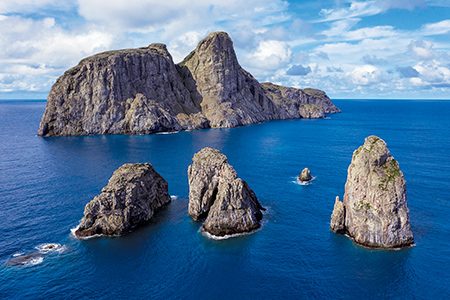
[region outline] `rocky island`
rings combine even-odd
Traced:
[[[298,176],[298,180],[301,182],[308,182],[312,180],[313,178],[309,169],[310,168],[304,168],[300,173]]]
[[[347,234],[357,243],[371,248],[398,248],[412,245],[414,240],[409,219],[409,212],[407,204],[405,179],[398,163],[391,154],[385,142],[377,136],[370,136],[365,139],[364,144],[354,151],[351,163],[349,167],[343,202],[336,198],[330,224],[331,230],[335,232]]]
[[[206,147],[195,154],[188,169],[189,191],[189,205],[188,210],[189,214],[195,221],[204,220],[203,226],[203,230],[212,235],[218,237],[242,233],[250,232],[260,227],[260,222],[262,218],[262,211],[265,210],[258,201],[255,194],[245,181],[238,177],[236,172],[233,167],[229,164],[226,156],[216,149]]]
[[[84,215],[78,226],[74,231],[74,235],[79,238],[84,238],[99,235],[103,235],[112,236],[125,234],[140,225],[149,221],[153,216],[156,211],[171,201],[168,191],[168,184],[153,168],[150,164],[125,164],[120,167],[114,172],[107,185],[104,187],[99,195],[95,197],[85,206]]]
[[[48,96],[46,108],[37,133],[42,136],[59,136],[105,134],[146,134],[158,132],[186,130],[204,128],[232,127],[277,119],[304,118],[323,118],[325,114],[339,112],[338,108],[334,105],[324,92],[313,89],[300,89],[280,86],[270,83],[261,84],[248,72],[239,65],[230,37],[224,32],[215,32],[210,34],[179,64],[174,63],[170,54],[164,44],[152,44],[147,47],[104,52],[84,59],[76,66],[65,72],[54,84]]]

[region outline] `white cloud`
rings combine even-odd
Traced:
[[[349,74],[353,82],[358,85],[366,85],[376,83],[380,81],[382,76],[382,72],[376,67],[372,65],[364,65],[356,67],[349,73]]]
[[[417,7],[424,6],[425,4],[424,0],[373,0],[369,1],[350,1],[350,5],[345,7],[341,7],[329,9],[323,9],[319,12],[323,19],[317,21],[319,22],[332,21],[369,16],[373,16],[394,8],[401,9],[406,9],[411,10]]]
[[[323,18],[322,22],[323,21],[332,21],[345,19],[359,17],[375,15],[383,12],[383,7],[379,6],[376,1],[368,1],[364,2],[354,1],[351,2],[349,7],[342,8],[324,9],[321,10],[320,13]]]
[[[283,67],[287,65],[291,60],[292,52],[287,43],[279,41],[273,40],[268,40],[266,41],[261,41],[258,47],[255,52],[249,55],[249,62],[251,66],[257,69],[271,70],[275,70]]]
[[[446,66],[436,60],[432,60],[427,62],[420,62],[413,67],[419,72],[421,79],[429,84],[450,84],[450,69]]]
[[[0,20],[0,48],[5,50],[0,52],[0,74],[4,80],[8,78],[7,82],[0,82],[0,93],[13,89],[34,91],[39,90],[48,90],[55,77],[71,66],[77,63],[81,58],[99,51],[109,49],[112,42],[112,36],[103,32],[92,30],[88,30],[84,32],[68,32],[59,27],[54,18],[32,19],[24,18],[17,16],[3,16]]]
[[[450,32],[450,21],[449,19],[434,23],[426,24],[422,27],[422,34],[425,35],[437,35],[446,34]]]
[[[433,49],[433,43],[429,41],[420,40],[418,41],[411,41],[411,42],[408,47],[410,51],[418,57],[421,58],[428,59],[426,58],[431,58],[433,55],[432,47]]]

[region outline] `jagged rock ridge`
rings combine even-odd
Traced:
[[[406,185],[404,177],[398,163],[393,157],[383,140],[375,136],[370,136],[365,139],[364,144],[354,151],[351,163],[348,169],[348,174],[343,203],[336,197],[330,224],[331,230],[335,232],[348,234],[356,242],[367,247],[382,248],[396,248],[408,246],[415,242],[412,234],[406,197]]]
[[[43,136],[105,134],[145,134],[157,132],[216,127],[232,127],[275,119],[300,118],[319,118],[339,110],[323,92],[317,90],[288,88],[267,83],[261,84],[239,65],[230,37],[225,32],[215,32],[208,35],[178,66],[174,63],[164,44],[152,44],[148,47],[105,52],[84,59],[75,67],[65,72],[54,84],[48,96],[46,109],[41,121],[38,134]]]
[[[189,191],[189,202],[188,211],[190,216],[197,221],[205,219],[203,225],[203,229],[207,232],[215,236],[222,236],[248,232],[259,228],[264,208],[259,203],[255,194],[245,181],[238,177],[236,172],[233,167],[229,164],[226,156],[216,149],[206,147],[195,154],[188,169]]]

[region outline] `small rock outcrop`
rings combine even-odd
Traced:
[[[415,243],[411,229],[406,198],[406,186],[404,177],[398,163],[393,157],[383,140],[375,136],[370,136],[365,139],[364,144],[354,151],[351,163],[349,167],[343,203],[336,198],[330,224],[331,231],[348,234],[356,242],[364,246],[378,248],[396,248],[408,246]]]
[[[259,203],[255,194],[245,181],[238,177],[236,172],[233,167],[229,164],[226,156],[216,149],[205,147],[194,155],[192,162],[188,169],[189,191],[189,206],[188,211],[190,216],[196,221],[204,219],[203,230],[215,236],[221,236],[249,232],[259,228],[264,208]]]
[[[92,200],[85,206],[84,215],[79,225],[74,232],[75,236],[82,238],[98,235],[121,235],[144,223],[149,221],[157,210],[171,201],[168,191],[168,184],[153,168],[150,164],[145,163],[143,164],[125,164],[120,167],[114,172],[107,185],[102,189],[101,193]]]
[[[301,172],[298,177],[298,180],[302,182],[307,182],[311,180],[312,178],[311,172],[310,172],[309,168],[304,168]]]
[[[268,84],[261,84],[239,65],[231,39],[226,32],[215,32],[210,34],[179,64],[174,63],[170,54],[164,44],[152,44],[147,47],[104,52],[85,58],[76,66],[65,72],[52,87],[47,99],[47,105],[37,133],[42,136],[57,136],[103,134],[144,134],[215,127],[233,127],[275,119],[298,118],[316,118],[339,111],[324,92],[318,90],[289,88]]]

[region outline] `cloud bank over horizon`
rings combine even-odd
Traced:
[[[319,1],[288,1],[234,0],[222,1],[202,0],[194,1],[180,0],[163,2],[154,0],[79,0],[67,1],[45,0],[1,0],[0,10],[0,98],[44,98],[57,78],[67,69],[77,64],[83,57],[106,50],[146,46],[154,42],[166,43],[176,63],[181,61],[208,32],[221,30],[228,32],[233,40],[240,63],[259,80],[297,87],[314,87],[324,90],[333,98],[450,98],[450,2],[441,0]]]

